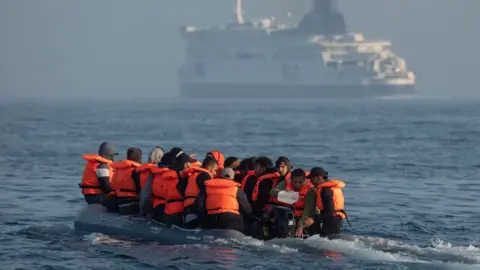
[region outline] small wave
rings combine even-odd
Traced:
[[[351,241],[339,239],[331,240],[318,237],[314,237],[307,239],[306,244],[321,249],[328,248],[340,252],[348,253],[353,256],[357,256],[363,259],[379,261],[391,261],[421,263],[433,263],[476,264],[480,264],[480,249],[472,245],[466,246],[454,246],[449,243],[445,243],[437,237],[434,237],[429,245],[424,247],[408,244],[401,242],[382,238],[370,237],[354,236]]]
[[[276,251],[282,253],[295,253],[299,251],[297,250],[299,249],[290,247],[285,243],[263,242],[265,241],[255,239],[251,237],[243,237],[245,238],[237,239],[232,239],[228,240],[222,239],[217,239],[215,243],[232,244],[232,243],[247,246],[260,248],[266,250]]]
[[[248,237],[242,239],[230,240],[217,240],[217,244],[230,244],[239,245],[249,249],[253,248],[265,251],[274,251],[282,253],[292,253],[296,252],[305,253],[317,253],[321,250],[326,257],[340,257],[343,255],[361,260],[377,262],[381,261],[385,262],[389,262],[413,264],[438,264],[446,267],[461,268],[480,267],[480,249],[472,245],[466,246],[454,246],[441,240],[437,237],[432,238],[431,243],[424,247],[405,243],[398,241],[377,237],[361,236],[350,236],[343,239],[328,239],[317,236],[313,236],[305,240],[297,239],[276,239],[266,242]]]
[[[99,233],[93,233],[88,235],[83,236],[83,239],[93,245],[106,245],[120,247],[126,248],[130,248],[135,244],[131,241],[120,239],[115,238]]]

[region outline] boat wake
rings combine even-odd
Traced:
[[[166,249],[177,250],[176,254],[191,254],[188,256],[199,256],[205,259],[207,253],[216,254],[218,263],[218,250],[232,249],[232,256],[234,250],[256,254],[273,252],[286,253],[296,253],[306,255],[321,255],[333,261],[345,258],[349,260],[371,262],[418,264],[437,269],[478,269],[480,265],[480,248],[471,245],[465,246],[455,246],[445,242],[436,237],[432,238],[430,243],[424,246],[419,246],[378,237],[358,236],[352,236],[345,239],[329,239],[313,236],[305,240],[299,239],[276,239],[266,242],[249,237],[228,240],[224,239],[217,239],[211,244],[164,246],[153,244],[141,247],[142,244],[115,238],[96,233],[85,236],[84,239],[93,245],[113,248],[114,246],[117,253],[122,249],[127,248],[129,257],[138,252],[132,252],[132,248],[148,249],[150,254],[155,250],[162,251]],[[143,251],[137,254],[145,254]],[[199,253],[198,249],[204,250]]]

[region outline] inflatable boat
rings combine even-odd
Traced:
[[[92,233],[96,232],[108,235],[112,235],[156,241],[162,244],[194,244],[211,242],[217,239],[237,239],[245,237],[243,233],[233,230],[221,230],[187,229],[175,226],[168,226],[162,223],[140,217],[128,215],[121,215],[117,213],[106,212],[104,206],[92,204],[84,206],[78,213],[74,222],[74,226],[77,231]]]

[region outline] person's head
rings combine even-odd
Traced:
[[[223,169],[221,175],[222,178],[225,179],[233,180],[235,175],[234,169],[226,167],[228,168]]]
[[[153,148],[149,154],[148,161],[148,163],[155,164],[161,162],[162,159],[164,155],[164,150],[160,146],[156,146],[154,149]]]
[[[225,158],[224,167],[229,167],[235,170],[237,168],[238,168],[241,162],[241,160],[236,157],[228,157],[226,160]]]
[[[312,184],[316,186],[317,185],[326,182],[328,179],[328,172],[323,169],[324,168],[319,167],[315,167],[311,169],[309,177]]]
[[[163,167],[169,167],[173,165],[174,160],[174,156],[169,152],[165,153],[161,159],[161,160],[158,164],[158,166]]]
[[[215,175],[217,174],[218,167],[219,167],[217,162],[215,159],[211,158],[207,158],[203,160],[202,164],[202,168],[210,172],[210,174]]]
[[[112,144],[108,142],[103,142],[99,147],[98,151],[98,155],[104,158],[114,161],[114,157],[117,155],[119,155],[116,151],[113,145],[114,144]]]
[[[171,154],[173,158],[173,162],[172,167],[173,167],[177,170],[183,170],[183,169],[192,167],[192,163],[197,161],[198,160],[192,158],[184,152],[181,148],[176,147],[171,149],[170,154]]]
[[[254,167],[254,169],[256,176],[259,176],[263,174],[267,169],[272,167],[273,165],[273,163],[270,158],[263,156],[261,156],[255,160]]]
[[[279,157],[276,162],[275,165],[279,174],[282,176],[283,176],[287,175],[291,168],[291,164],[289,159],[286,157]]]
[[[208,157],[215,159],[217,162],[219,167],[222,168],[224,167],[224,154],[217,150],[212,150],[206,154],[205,158],[210,158]]]
[[[299,191],[305,184],[305,172],[303,169],[299,168],[296,169],[291,172],[291,182],[293,187],[295,191]]]
[[[138,163],[142,163],[142,151],[138,148],[132,147],[127,150],[127,160],[133,161]]]
[[[254,162],[256,161],[256,157],[250,157],[241,161],[239,166],[238,169],[241,173],[245,174],[245,173],[254,169]]]

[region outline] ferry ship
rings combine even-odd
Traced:
[[[391,50],[392,43],[387,40],[366,39],[361,33],[348,33],[344,18],[339,11],[335,0],[313,0],[311,10],[296,24],[281,24],[273,18],[265,18],[249,21],[244,20],[241,0],[236,0],[235,20],[229,24],[204,28],[186,26],[181,28],[181,33],[186,43],[186,56],[184,64],[179,69],[180,94],[184,97],[208,98],[353,98],[406,95],[415,94],[415,74],[407,69],[406,61]]]

